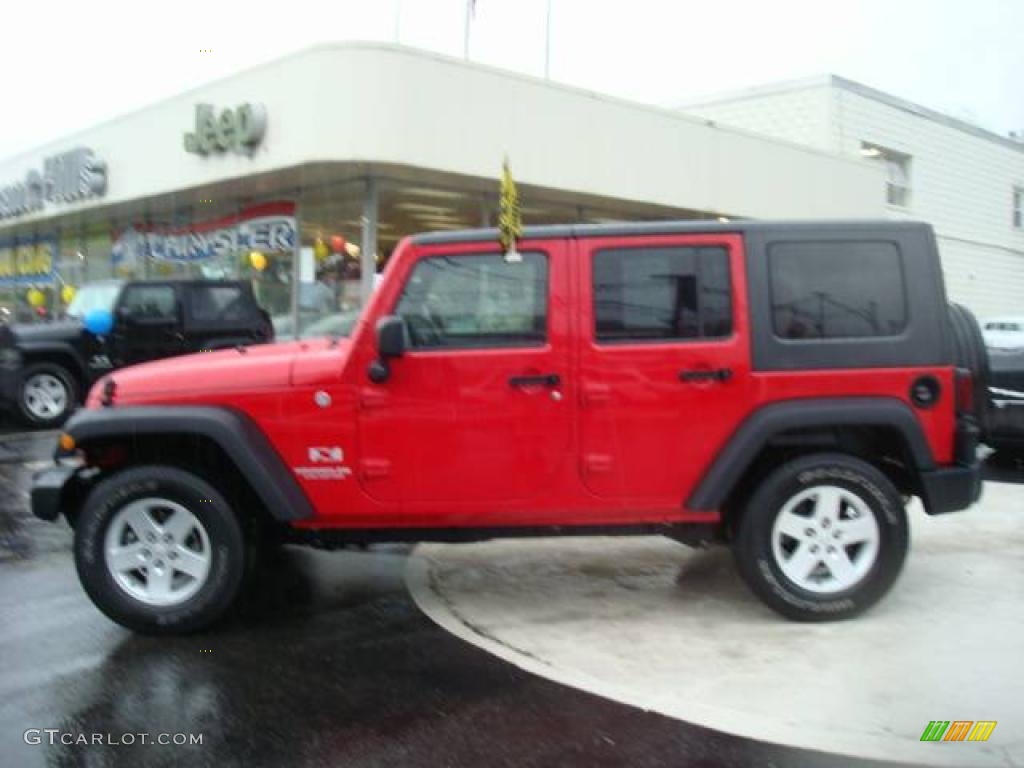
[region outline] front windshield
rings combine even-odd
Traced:
[[[100,309],[112,311],[121,286],[120,282],[103,282],[84,285],[78,290],[66,311],[67,316],[76,319],[83,319],[85,315],[94,310]]]

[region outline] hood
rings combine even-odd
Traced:
[[[331,346],[327,339],[318,340],[249,346],[240,352],[237,348],[183,356],[132,366],[115,371],[107,377],[115,380],[115,404],[133,404],[201,401],[207,397],[249,393],[286,388],[293,384],[296,370],[307,372],[311,369],[339,376],[349,344],[341,343]],[[101,380],[90,395],[90,406],[98,398],[102,385]]]
[[[30,324],[17,324],[9,326],[16,343],[25,343],[59,341],[68,341],[76,339],[85,332],[83,325],[76,321],[61,321],[61,322]]]

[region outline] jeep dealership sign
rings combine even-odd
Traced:
[[[61,204],[105,195],[107,183],[107,170],[105,162],[95,156],[90,148],[80,147],[44,159],[42,172],[36,169],[30,170],[22,181],[0,187],[0,220],[42,211],[47,203]]]
[[[203,155],[226,152],[247,153],[252,152],[261,142],[266,130],[267,118],[265,107],[261,104],[245,103],[234,109],[224,109],[217,115],[213,106],[208,104],[196,105],[194,131],[184,135],[184,147],[187,152]]]

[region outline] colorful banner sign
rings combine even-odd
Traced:
[[[55,238],[43,238],[28,242],[20,242],[16,240],[0,240],[0,286],[46,283],[51,283],[54,279],[57,247]]]
[[[136,226],[116,235],[112,247],[112,262],[116,265],[138,264],[144,259],[171,262],[194,262],[215,259],[243,251],[256,250],[267,253],[293,251],[297,240],[294,202],[275,202],[252,207],[232,216],[182,227]]]

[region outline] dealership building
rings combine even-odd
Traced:
[[[865,160],[714,124],[674,110],[656,108],[408,48],[382,44],[349,43],[315,47],[210,84],[0,163],[0,306],[25,316],[29,289],[41,291],[51,312],[60,313],[61,287],[109,277],[238,276],[252,280],[271,314],[301,313],[304,290],[325,267],[343,277],[339,308],[358,305],[372,287],[374,275],[402,236],[421,231],[476,227],[496,222],[500,165],[507,156],[518,184],[525,224],[702,218],[867,217],[884,214],[884,170]]]
[[[249,279],[271,314],[307,323],[306,289],[325,271],[341,276],[336,309],[357,308],[372,288],[374,278],[401,237],[415,232],[477,227],[496,223],[500,166],[506,156],[518,183],[525,224],[668,219],[930,217],[937,214],[925,189],[934,181],[923,154],[890,136],[865,131],[856,147],[775,130],[709,104],[682,111],[653,107],[405,47],[382,44],[348,43],[315,47],[231,76],[0,163],[0,307],[17,316],[60,314],[62,287],[110,277],[227,276]],[[956,228],[944,225],[940,233],[954,292],[983,311],[1010,309],[1024,279],[1019,225],[995,239],[984,227],[1010,223],[1005,204]],[[911,155],[913,188],[894,210],[890,152]],[[997,149],[990,162],[1011,171],[1024,155],[1011,140],[980,137],[974,128],[971,137]],[[33,312],[26,301],[30,291],[47,309]],[[823,120],[798,111],[797,124]],[[993,180],[965,178],[979,190]],[[947,128],[949,118],[927,117]],[[979,196],[977,206],[995,206]]]

